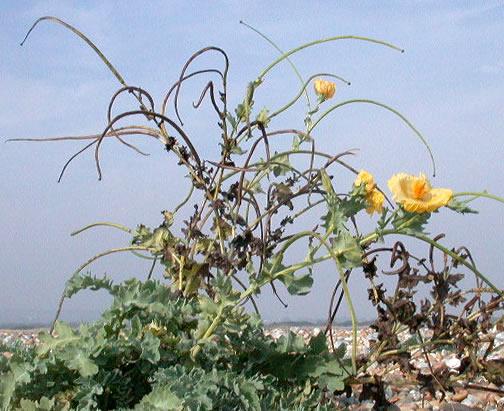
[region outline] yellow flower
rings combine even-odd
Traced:
[[[367,213],[371,215],[375,212],[380,213],[382,212],[385,199],[384,195],[378,190],[374,189],[371,193],[366,196],[367,204],[368,205],[366,209]]]
[[[357,188],[363,184],[365,185],[367,206],[366,210],[368,214],[372,214],[375,212],[380,213],[383,209],[383,205],[385,198],[383,194],[376,188],[376,184],[373,176],[368,172],[362,169],[358,174],[354,183]]]
[[[409,175],[402,172],[391,177],[388,182],[388,186],[393,194],[393,199],[407,211],[417,213],[432,212],[445,205],[449,202],[453,194],[452,190],[443,188],[432,188],[429,181],[423,173],[418,176]]]
[[[358,174],[354,183],[355,186],[358,187],[362,184],[364,183],[366,186],[366,193],[370,193],[372,190],[376,188],[376,184],[373,175],[369,173],[369,172],[365,170],[361,170]]]
[[[336,84],[332,82],[320,79],[315,79],[314,84],[315,92],[319,95],[325,99],[329,99],[333,97],[335,93],[336,88]]]

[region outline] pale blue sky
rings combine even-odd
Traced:
[[[4,0],[0,4],[0,139],[95,133],[106,125],[106,105],[119,84],[85,43],[60,26],[42,23],[23,48],[18,45],[34,20],[43,15],[55,15],[77,27],[93,39],[129,82],[149,90],[158,100],[178,76],[183,63],[195,50],[211,44],[227,50],[231,61],[229,90],[231,107],[242,101],[245,86],[278,54],[256,34],[239,24],[240,18],[257,27],[285,49],[322,37],[347,34],[377,37],[405,48],[404,55],[376,45],[347,41],[315,47],[293,57],[304,77],[320,71],[333,72],[351,80],[351,87],[339,86],[335,99],[372,98],[397,108],[416,125],[429,140],[437,160],[438,174],[432,184],[460,191],[485,189],[503,196],[504,113],[504,3],[492,1],[337,2],[333,1],[148,1],[25,1]],[[120,233],[104,229],[70,238],[72,230],[95,221],[113,221],[132,226],[138,223],[158,225],[161,209],[170,209],[187,191],[180,172],[158,143],[142,140],[139,144],[152,155],[146,159],[112,142],[105,144],[102,152],[104,180],[98,183],[91,152],[73,163],[61,184],[55,183],[62,164],[81,145],[72,143],[2,144],[0,151],[0,227],[3,233],[0,248],[0,322],[50,319],[65,281],[79,264],[101,250],[124,245],[130,240]],[[316,133],[317,142],[328,152],[336,153],[352,147],[360,148],[359,156],[351,160],[352,165],[372,171],[381,185],[396,171],[431,172],[427,152],[410,131],[394,116],[375,107],[353,106],[336,111]],[[463,217],[445,210],[434,216],[431,233],[447,232],[446,246],[468,245],[481,268],[502,288],[504,206],[480,200],[475,204],[482,214]],[[289,308],[284,309],[266,293],[261,302],[266,320],[323,318],[326,314],[327,303],[336,274],[329,264],[316,272],[314,289],[310,297],[288,298]],[[189,106],[205,82],[196,80],[183,92],[182,109],[190,134],[205,157],[215,157],[218,133],[209,107],[196,112]],[[299,82],[286,64],[273,70],[255,97],[257,107],[276,108],[296,94]],[[96,275],[106,273],[118,280],[135,275],[146,276],[147,263],[125,255],[105,258],[91,268]],[[104,297],[86,293],[65,305],[64,318],[75,319],[95,316],[104,305]],[[304,107],[302,103],[271,127],[302,126]],[[352,286],[359,302],[359,317],[366,320],[370,315],[361,281],[357,277]],[[352,176],[341,172],[341,184],[350,184]],[[219,60],[210,58],[201,61],[201,67]]]

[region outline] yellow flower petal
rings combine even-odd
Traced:
[[[333,97],[335,93],[336,88],[336,84],[332,82],[320,79],[315,79],[314,84],[315,92],[326,99],[329,99]]]
[[[367,206],[366,211],[370,214],[376,212],[380,213],[383,208],[383,204],[385,199],[383,194],[380,191],[376,189],[376,184],[374,178],[372,174],[365,170],[361,170],[358,174],[353,184],[357,187],[361,186],[363,184],[365,185]]]
[[[379,190],[375,189],[370,193],[366,196],[366,198],[368,207],[366,209],[367,213],[371,215],[375,212],[380,213],[382,212],[385,199],[384,195],[379,191]]]
[[[361,170],[358,174],[354,182],[354,186],[358,187],[362,184],[366,184],[366,191],[368,194],[373,191],[376,186],[374,178],[372,174],[365,170]]]
[[[445,205],[449,202],[453,194],[452,190],[441,188],[432,188],[426,176],[422,174],[418,176],[409,175],[404,173],[398,173],[390,178],[387,185],[393,194],[393,199],[405,209],[406,211],[416,213],[432,212]]]

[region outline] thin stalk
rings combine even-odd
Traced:
[[[154,258],[148,274],[147,279],[148,280],[150,280],[152,277],[157,260],[157,256],[156,258]]]
[[[411,352],[414,350],[422,349],[427,346],[432,345],[440,344],[445,345],[453,344],[455,342],[451,339],[440,339],[438,340],[432,340],[424,342],[421,344],[416,344],[405,347],[392,350],[386,351],[380,354],[380,358],[393,355],[396,355],[403,352]]]
[[[309,265],[314,265],[332,258],[330,254],[320,257],[309,262],[304,261],[304,262],[293,265],[275,274],[275,278],[268,278],[264,280],[259,284],[249,286],[246,290],[241,293],[240,298],[236,304],[236,306],[241,305],[259,289],[265,285],[277,279],[281,276],[294,272]],[[196,346],[192,348],[196,351],[196,355],[201,349],[196,349]],[[213,324],[219,321],[216,317],[212,323],[211,328]],[[207,331],[205,334],[207,339],[211,334]]]
[[[203,342],[212,336],[213,333],[218,326],[221,320],[221,318],[223,314],[223,310],[224,309],[220,308],[216,316],[206,331],[200,339],[198,345],[192,347],[190,351],[190,354],[192,359],[196,358],[196,357],[201,350],[201,342]]]
[[[176,214],[189,200],[194,190],[194,184],[191,184],[190,190],[188,194],[184,200],[179,204],[176,207],[173,212],[173,214]]]
[[[153,257],[145,256],[135,251],[130,252],[137,257],[143,259],[151,261],[157,259],[157,257]]]
[[[286,150],[288,151],[281,152],[271,156],[270,161],[282,156],[310,154],[309,155],[315,154],[314,155],[331,160],[334,157],[330,155],[322,152],[317,151],[313,152],[310,150]],[[235,170],[229,172],[228,174],[224,175],[222,181],[226,180],[241,172],[241,169]],[[358,171],[352,168],[338,158],[334,161],[344,166],[349,169],[357,175]],[[249,165],[249,168],[257,167],[266,165],[262,162],[258,162]],[[261,169],[257,172],[263,172],[265,169]]]
[[[292,55],[304,49],[317,45],[328,42],[342,40],[357,40],[362,41],[369,42],[381,45],[394,49],[403,53],[404,50],[390,43],[383,41],[366,37],[349,35],[345,35],[343,36],[339,36],[331,37],[310,42],[297,47],[285,53],[281,56],[275,60],[262,71],[259,75],[257,81],[261,82],[267,73],[274,67],[278,64]]]
[[[397,116],[412,130],[425,146],[427,149],[432,163],[433,171],[433,176],[437,175],[436,174],[436,166],[433,154],[431,149],[426,139],[407,118],[398,111],[387,105],[377,101],[366,99],[353,99],[344,101],[333,106],[324,112],[310,127],[307,132],[307,134],[311,134],[311,133],[320,122],[329,114],[333,111],[343,106],[356,103],[362,103],[375,105],[385,109],[391,112]]]
[[[478,198],[478,197],[482,197],[492,199],[499,202],[504,203],[504,198],[499,196],[488,193],[485,191],[481,192],[458,192],[453,194],[453,197],[468,196],[472,196]]]
[[[309,183],[309,179],[300,171],[296,168],[288,164],[272,161],[270,161],[264,164],[264,168],[257,171],[255,175],[252,179],[248,185],[248,187],[253,187],[255,183],[260,181],[269,174],[271,173],[270,166],[273,165],[280,166],[288,169],[294,173],[298,175]],[[255,169],[252,170],[255,171]]]
[[[69,235],[73,236],[77,235],[89,229],[100,226],[105,226],[109,227],[116,228],[130,234],[133,233],[131,229],[123,225],[114,223],[106,222],[98,222],[86,226],[75,231]]]
[[[322,242],[335,262],[340,278],[341,283],[344,293],[348,308],[350,313],[352,325],[352,354],[351,358],[352,362],[352,371],[355,376],[357,372],[357,361],[356,363],[357,355],[357,331],[358,324],[355,310],[348,285],[348,284],[345,278],[345,273],[343,269],[339,260],[339,256],[336,255],[333,250],[330,246],[325,239],[318,235],[318,239]],[[332,230],[328,230],[328,234],[332,232]]]
[[[305,267],[319,263],[328,260],[332,258],[330,254],[328,254],[311,261],[307,261],[292,265],[281,271],[277,272],[273,278],[275,280],[283,276],[297,271]],[[266,283],[270,281],[266,281],[263,285],[262,283],[261,286],[266,284]],[[241,296],[241,299],[243,299],[243,296]]]
[[[247,286],[234,274],[231,274],[231,277],[244,289],[242,290],[247,290]],[[256,303],[253,297],[251,296],[250,295],[250,300],[256,313],[256,314],[260,315],[260,312]]]
[[[130,246],[128,247],[116,248],[107,250],[92,257],[80,266],[77,269],[74,273],[74,275],[79,273],[85,268],[92,263],[102,257],[115,253],[129,251],[141,251],[139,250],[147,251],[151,249],[143,246]],[[66,297],[66,285],[60,299],[55,316],[51,325],[49,333],[52,334],[55,324],[58,319],[62,309],[63,303]]]
[[[321,76],[334,78],[340,80],[346,84],[350,86],[350,82],[339,76],[329,73],[318,73],[309,77],[307,81],[302,85],[302,87],[298,93],[293,99],[283,106],[268,116],[268,120],[270,120],[288,109],[298,101],[301,96],[306,90],[310,82],[314,79]]]
[[[20,45],[23,46],[30,34],[40,22],[45,20],[60,24],[71,31],[87,43],[95,52],[103,62],[109,69],[121,84],[125,86],[127,85],[125,81],[122,77],[117,70],[96,45],[86,36],[81,32],[74,27],[67,23],[53,16],[45,16],[36,20],[28,31]]]
[[[151,248],[143,246],[126,246],[128,247],[123,247],[110,249],[96,255],[91,258],[81,265],[75,272],[75,273],[79,273],[81,271],[89,265],[100,258],[108,255],[120,252],[133,251],[147,251],[151,250]]]
[[[357,350],[357,330],[358,324],[355,310],[347,283],[345,279],[345,274],[338,257],[346,251],[344,250],[340,253],[336,254],[327,242],[327,238],[333,230],[328,230],[327,234],[323,236],[315,232],[307,231],[299,233],[287,241],[278,254],[282,254],[296,241],[304,237],[309,237],[317,238],[320,242],[327,250],[329,254],[325,256],[291,266],[275,274],[274,276],[267,279],[257,286],[251,287],[241,295],[240,302],[253,293],[257,287],[261,287],[267,283],[272,282],[282,276],[289,274],[309,265],[314,265],[319,262],[329,259],[333,259],[337,268],[347,304],[349,309],[352,323],[352,368],[354,375],[357,370],[356,366]]]
[[[316,206],[326,202],[326,199],[321,199],[317,201],[316,202],[309,205],[292,216],[291,218],[294,220],[299,217],[303,214]]]
[[[46,137],[36,138],[14,138],[5,140],[5,142],[49,142],[70,141],[93,140],[99,139],[102,133],[98,134],[87,135],[77,136]],[[109,133],[104,137],[113,137],[117,135],[123,136],[130,135],[141,134],[151,136],[157,139],[160,137],[160,133],[156,130],[152,128],[145,126],[136,125],[132,126],[121,127],[114,129],[114,132]]]
[[[269,38],[264,34],[252,26],[248,24],[242,20],[240,20],[240,23],[250,29],[256,33],[264,39],[278,51],[282,56],[286,53],[281,49]],[[292,60],[287,57],[286,59],[289,64],[298,78],[301,84],[305,83],[304,82],[303,78],[295,65]],[[309,110],[311,111],[311,104],[310,100],[309,95],[305,89],[305,94]]]

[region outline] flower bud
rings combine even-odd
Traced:
[[[315,79],[314,84],[315,92],[325,100],[333,97],[335,93],[336,89],[336,84],[333,82],[328,81],[320,79]]]

